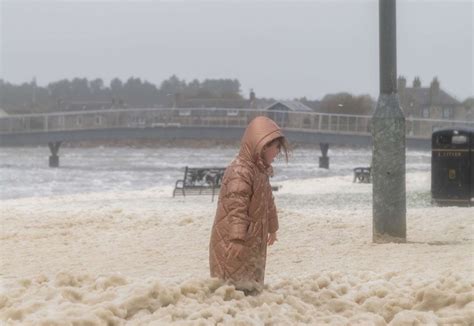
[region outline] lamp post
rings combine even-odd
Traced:
[[[372,166],[373,188],[373,242],[381,243],[388,242],[406,242],[406,199],[405,176],[405,118],[400,106],[397,90],[396,29],[396,0],[379,0],[379,23],[380,93],[376,109],[372,118],[372,133],[373,147]]]

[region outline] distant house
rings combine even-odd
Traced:
[[[277,101],[265,108],[265,110],[281,111],[302,112],[313,112],[313,110],[309,107],[302,103],[298,101]]]
[[[271,112],[267,115],[276,122],[280,127],[284,127],[288,125],[296,126],[300,125],[302,126],[307,125],[311,123],[308,116],[301,115],[297,114],[290,114],[293,113],[305,113],[314,112],[311,108],[300,102],[296,101],[277,101],[265,108],[266,111],[270,111]]]
[[[398,77],[398,91],[400,100],[400,104],[404,112],[406,117],[430,119],[434,119],[459,120],[463,121],[468,120],[474,120],[473,113],[469,108],[467,108],[459,101],[440,88],[440,84],[437,78],[434,78],[429,87],[422,87],[419,77],[415,77],[412,87],[407,87],[405,77]]]

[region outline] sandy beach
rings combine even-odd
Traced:
[[[0,320],[6,325],[286,325],[474,325],[474,208],[431,206],[429,190],[430,172],[407,173],[407,244],[372,244],[372,185],[352,183],[352,176],[345,176],[283,181],[279,183],[282,187],[275,195],[280,221],[277,244],[269,248],[265,289],[260,295],[246,296],[232,286],[208,277],[208,242],[216,205],[207,197],[171,198],[172,187],[161,187],[140,191],[104,192],[37,198],[10,199],[1,201],[0,258]]]

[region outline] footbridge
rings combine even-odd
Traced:
[[[145,140],[204,139],[239,140],[246,126],[254,117],[262,115],[270,117],[282,127],[290,142],[312,144],[320,144],[325,158],[329,145],[354,145],[367,146],[371,144],[371,135],[370,128],[371,116],[300,112],[241,109],[205,108],[148,108],[129,108],[92,111],[58,112],[43,114],[9,115],[0,118],[0,146],[29,146],[48,145],[51,151],[50,165],[54,166],[60,144],[64,142],[124,140]],[[406,140],[409,147],[429,148],[432,131],[444,127],[461,126],[474,127],[474,122],[424,119],[406,119]]]

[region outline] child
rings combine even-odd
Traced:
[[[288,145],[286,140],[277,124],[267,117],[259,116],[250,122],[242,138],[240,152],[227,168],[223,178],[215,218],[212,229],[209,252],[210,270],[211,277],[216,277],[230,281],[245,292],[260,291],[263,285],[266,259],[267,245],[272,245],[277,239],[278,219],[269,179],[272,174],[271,164],[282,148],[288,160]]]

